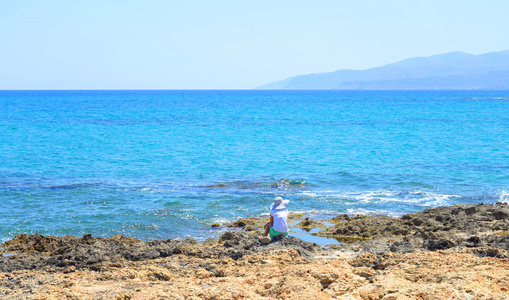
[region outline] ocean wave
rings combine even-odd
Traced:
[[[318,209],[308,209],[304,210],[291,210],[291,213],[300,214],[311,217],[314,219],[326,219],[331,218],[340,214],[344,213],[345,212],[335,210],[331,210],[323,209],[322,210]]]
[[[477,100],[509,100],[509,96],[501,96],[497,97],[473,97],[470,99]]]
[[[298,194],[306,198],[323,199],[326,201],[330,201],[335,199],[340,200],[347,205],[367,205],[376,204],[399,203],[413,204],[430,207],[447,205],[454,201],[455,198],[461,198],[461,195],[453,194],[441,193],[418,190],[413,190],[409,191],[405,190],[378,190],[356,191],[321,190],[323,191],[304,191]]]
[[[150,193],[156,194],[161,193],[166,193],[178,190],[180,190],[176,188],[160,187],[142,187],[140,188],[135,188],[133,189],[137,192]],[[127,190],[129,190],[128,188]]]
[[[395,211],[391,210],[375,209],[357,208],[346,208],[348,209],[336,210],[326,210],[328,209],[322,210],[317,209],[301,210],[292,210],[291,213],[302,214],[313,219],[329,219],[342,214],[347,214],[353,216],[360,214],[381,215],[385,215],[393,217],[403,216],[404,212]]]
[[[509,203],[509,191],[503,190],[502,190],[499,195],[498,201],[500,202]]]
[[[459,195],[449,194],[442,194],[433,192],[415,191],[396,191],[379,190],[375,191],[368,191],[359,195],[355,194],[351,195],[354,199],[362,203],[371,204],[377,203],[400,202],[405,203],[420,204],[426,206],[440,206],[449,204],[452,198],[459,198]]]
[[[404,212],[393,211],[389,210],[378,210],[374,209],[356,208],[346,209],[348,215],[357,215],[361,214],[366,215],[384,215],[392,217],[399,217],[405,214]]]

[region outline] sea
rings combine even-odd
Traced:
[[[215,237],[226,230],[224,225],[241,218],[266,216],[275,196],[290,199],[289,210],[318,219],[330,218],[339,214],[378,214],[396,216],[445,205],[509,202],[509,91],[275,91],[253,90],[117,90],[112,91],[0,91],[0,242],[21,234],[66,235],[107,237],[120,234],[145,240],[194,238],[199,241]],[[211,228],[213,223],[221,223],[221,228]]]

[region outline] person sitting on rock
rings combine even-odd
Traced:
[[[287,206],[290,201],[288,200],[283,200],[283,198],[278,196],[274,200],[270,208],[270,219],[268,223],[264,227],[265,230],[264,235],[261,239],[262,243],[269,244],[273,237],[282,236],[286,237],[288,234],[288,230],[287,219],[288,213]]]

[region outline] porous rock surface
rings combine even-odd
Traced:
[[[306,217],[306,218],[297,224],[296,226],[301,228],[302,229],[306,230],[310,230],[314,228],[321,228],[325,227],[324,225],[316,221],[311,219],[308,217]]]
[[[355,242],[355,246],[365,252],[380,253],[388,251],[406,253],[418,250],[428,250],[432,251],[449,249],[455,247],[475,247],[486,246],[498,248],[504,250],[509,250],[509,205],[505,203],[498,203],[494,204],[459,205],[429,209],[421,212],[404,215],[398,218],[393,218],[386,216],[359,215],[354,217],[344,215],[336,217],[331,220],[335,225],[315,234],[321,236],[332,237],[349,242]]]
[[[77,269],[85,268],[99,270],[108,264],[126,261],[140,261],[166,257],[178,254],[182,254],[190,257],[205,258],[220,258],[229,257],[236,260],[244,256],[272,250],[285,249],[295,249],[302,257],[311,258],[314,252],[321,251],[320,247],[315,244],[309,243],[296,238],[276,239],[268,245],[263,245],[260,241],[257,234],[252,234],[244,232],[226,232],[221,236],[217,245],[206,246],[198,244],[194,239],[178,240],[156,240],[147,242],[118,235],[108,238],[95,238],[90,235],[86,235],[82,237],[67,236],[63,237],[43,236],[38,234],[30,235],[20,234],[13,239],[2,244],[2,249],[0,253],[12,253],[17,255],[1,257],[0,271],[8,272],[24,269],[40,269],[44,267],[57,268],[73,267]]]
[[[294,238],[277,238],[267,245],[262,245],[256,232],[225,232],[216,242],[200,244],[191,239],[182,241],[176,240],[143,241],[118,235],[108,238],[95,238],[90,235],[79,237],[56,237],[37,235],[18,235],[13,240],[3,243],[0,253],[10,255],[0,257],[0,299],[498,299],[509,299],[509,259],[507,217],[508,204],[482,205],[437,208],[397,218],[365,216],[351,217],[343,215],[332,221],[338,223],[324,234],[351,237],[354,242],[322,249],[317,245]]]

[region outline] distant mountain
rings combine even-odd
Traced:
[[[474,55],[462,52],[454,52],[424,57],[412,58],[379,67],[363,70],[340,70],[333,72],[294,76],[283,80],[274,82],[258,87],[258,89],[355,89],[382,90],[453,89],[505,89],[509,90],[509,50],[478,55]]]

